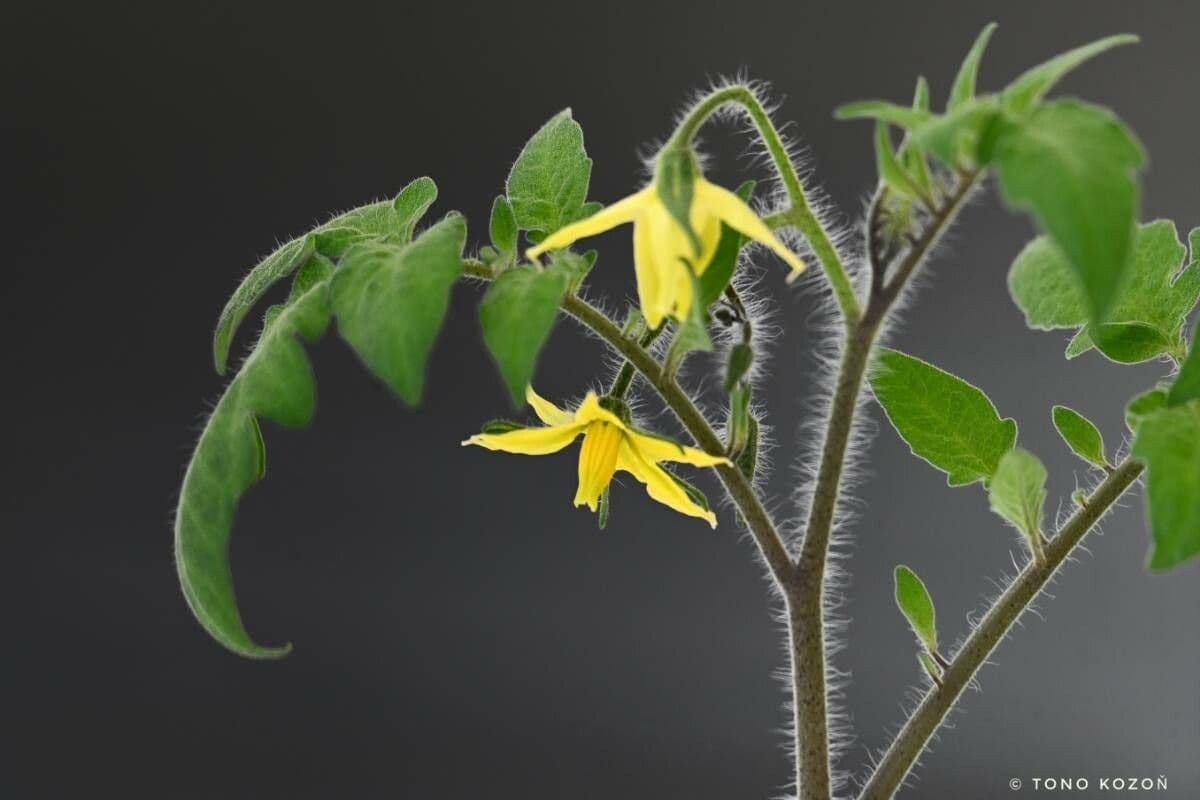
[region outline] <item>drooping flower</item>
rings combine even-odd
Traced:
[[[578,488],[574,501],[575,507],[585,505],[594,512],[598,507],[600,496],[619,469],[628,472],[645,485],[650,497],[683,514],[704,519],[715,529],[717,520],[713,513],[697,504],[688,493],[659,463],[667,461],[706,467],[731,463],[728,459],[635,430],[615,413],[604,408],[594,392],[589,392],[579,407],[573,413],[560,409],[529,388],[526,398],[545,427],[521,428],[499,433],[479,433],[464,441],[463,445],[477,445],[491,450],[528,455],[542,455],[557,452],[573,442],[580,434],[584,437],[578,464]]]
[[[699,253],[692,239],[662,201],[656,182],[585,219],[560,228],[526,253],[532,259],[544,252],[568,246],[579,239],[598,234],[628,222],[633,222],[634,258],[640,305],[649,326],[657,328],[665,317],[684,318],[690,309],[693,297],[693,281],[688,269],[697,276],[703,275],[711,262],[720,238],[722,222],[751,239],[764,244],[789,264],[793,277],[806,268],[804,264],[736,194],[709,182],[697,173],[691,187],[691,202],[688,217],[699,244]]]

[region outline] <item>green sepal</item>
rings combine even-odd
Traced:
[[[339,333],[369,369],[409,405],[420,403],[424,382],[426,360],[441,327],[449,302],[450,289],[462,273],[461,256],[466,237],[466,223],[462,216],[453,212],[408,245],[378,241],[356,245],[344,257],[329,286]]]
[[[701,304],[707,309],[720,298],[730,283],[735,272],[740,252],[747,239],[737,231],[722,223],[720,239],[708,266],[699,278]],[[734,192],[744,202],[748,203],[756,184],[754,180],[744,181]]]
[[[659,200],[687,236],[693,248],[693,256],[698,257],[702,248],[699,237],[691,222],[691,212],[696,182],[700,175],[699,165],[689,146],[681,145],[667,147],[659,153],[656,163],[655,184]]]
[[[732,393],[753,364],[754,356],[753,348],[747,342],[740,342],[730,349],[726,366],[725,389],[727,393]]]
[[[599,530],[603,530],[607,527],[610,509],[610,493],[611,485],[604,487],[599,497],[597,513],[597,524]]]
[[[509,420],[501,418],[486,421],[481,427],[481,433],[489,435],[500,435],[518,430],[526,430],[528,426]]]
[[[874,144],[877,169],[880,182],[901,197],[910,198],[916,197],[919,193],[912,179],[900,164],[892,148],[888,124],[882,121],[877,120],[875,126]]]
[[[1056,404],[1052,410],[1052,421],[1061,438],[1075,454],[1085,461],[1097,467],[1104,468],[1109,466],[1106,456],[1102,435],[1093,423],[1071,408]]]
[[[538,358],[556,321],[561,303],[571,283],[572,273],[566,268],[555,265],[545,269],[528,266],[513,268],[500,275],[489,288],[479,306],[479,317],[484,341],[498,368],[514,407],[524,406],[526,389],[532,381]]]
[[[710,506],[706,495],[698,488],[686,480],[680,477],[668,469],[662,469],[688,496],[692,502],[706,511],[710,511]]]
[[[605,410],[613,414],[627,426],[631,424],[632,412],[628,404],[623,398],[607,394],[598,398],[598,404]],[[642,435],[647,435],[665,442],[669,442],[682,450],[682,445],[669,438],[646,433]]]
[[[745,383],[738,383],[730,393],[730,407],[728,425],[728,439],[727,448],[730,453],[736,455],[741,453],[745,448],[749,440],[751,415],[750,404],[752,393],[750,386]]]
[[[668,375],[674,375],[686,354],[695,351],[708,352],[712,350],[712,342],[707,329],[707,311],[698,301],[700,294],[699,283],[693,272],[687,268],[693,284],[693,301],[685,318],[678,322],[674,338],[667,354],[664,369]]]
[[[986,25],[981,31],[963,61],[955,77],[947,104],[947,112],[952,111],[975,98],[978,71],[982,57],[997,24],[993,22]]]
[[[919,577],[908,566],[900,565],[894,569],[895,599],[898,607],[921,644],[931,653],[938,650],[936,627],[936,613],[933,603],[926,587]]]

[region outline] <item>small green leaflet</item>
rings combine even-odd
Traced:
[[[551,119],[527,142],[513,166],[507,180],[507,193],[517,224],[521,229],[548,234],[586,215],[585,203],[592,165],[584,148],[582,128],[572,119],[571,109],[565,109]]]
[[[1052,419],[1058,433],[1071,450],[1082,459],[1098,467],[1104,468],[1108,466],[1101,433],[1094,424],[1074,410],[1062,405],[1055,405],[1052,411]]]
[[[932,600],[923,582],[911,569],[903,565],[898,565],[894,571],[896,604],[907,620],[915,635],[928,651],[935,653],[938,649],[935,610]]]
[[[492,244],[500,254],[509,255],[515,254],[517,247],[518,228],[512,207],[505,196],[501,195],[495,198],[489,224],[489,231]]]
[[[543,270],[530,266],[513,268],[499,276],[488,290],[479,307],[483,338],[499,369],[514,407],[524,406],[526,390],[532,380],[538,356],[554,324],[563,298],[573,277],[567,267],[557,264]]]
[[[1047,234],[1062,251],[1078,277],[1086,303],[1089,321],[1105,320],[1122,283],[1130,255],[1138,203],[1138,188],[1133,176],[1145,164],[1142,148],[1129,131],[1108,110],[1069,99],[1043,104],[1018,124],[1010,120],[999,126],[992,144],[1002,194],[1010,205],[1031,211]]]
[[[1193,338],[1192,344],[1176,378],[1169,391],[1167,398],[1167,405],[1174,407],[1200,398],[1200,351],[1200,329]]]
[[[834,110],[834,118],[843,121],[861,119],[869,119],[880,120],[909,130],[914,129],[934,118],[933,114],[927,111],[915,109],[882,100],[865,100],[845,104]]]
[[[1157,387],[1136,396],[1128,403],[1124,414],[1126,426],[1131,432],[1136,433],[1143,419],[1155,411],[1166,407],[1168,394],[1164,388]]]
[[[368,367],[409,405],[417,405],[422,394],[426,359],[442,323],[448,303],[450,289],[461,273],[460,256],[466,239],[466,226],[462,216],[453,212],[410,244],[375,242],[357,245],[347,252],[333,278],[329,291],[339,333]]]
[[[876,120],[874,143],[877,169],[880,182],[901,197],[910,198],[918,196],[918,190],[913,180],[899,163],[893,150],[887,123]]]
[[[363,238],[382,237],[407,242],[411,237],[414,226],[436,197],[436,185],[429,177],[421,177],[408,184],[393,201],[378,201],[336,216],[306,235],[287,242],[256,265],[245,277],[221,312],[213,337],[213,355],[217,373],[224,374],[233,337],[245,316],[272,286],[306,262],[318,244],[318,235],[341,230],[339,234],[324,237],[325,250],[334,250],[350,243],[347,232]],[[329,252],[323,252],[331,257],[337,257]]]
[[[871,379],[872,390],[892,425],[916,455],[947,474],[948,485],[955,486],[990,480],[1004,454],[1011,449],[1016,440],[1017,425],[1011,418],[1001,419],[992,403],[983,392],[970,384],[924,361],[888,348],[881,348]]]
[[[1107,37],[1064,53],[1028,70],[1011,83],[1002,93],[1002,100],[1006,113],[1021,115],[1034,109],[1049,90],[1068,73],[1086,61],[1114,47],[1139,42],[1138,36],[1125,34]]]
[[[1152,412],[1141,418],[1131,453],[1147,465],[1146,496],[1148,520],[1153,542],[1149,559],[1150,569],[1163,570],[1174,567],[1200,553],[1200,402],[1192,401],[1182,405]]]
[[[1183,349],[1183,329],[1187,316],[1200,297],[1200,268],[1195,257],[1200,241],[1200,228],[1190,234],[1193,256],[1185,263],[1186,252],[1170,220],[1159,220],[1139,226],[1134,235],[1128,272],[1105,323],[1091,328],[1101,332],[1095,338],[1087,331],[1088,313],[1078,279],[1062,251],[1045,237],[1036,238],[1019,254],[1010,271],[1008,281],[1011,296],[1024,313],[1028,326],[1035,329],[1081,328],[1066,349],[1070,359],[1096,346],[1105,356],[1121,363],[1136,363]]]
[[[982,57],[997,24],[993,22],[986,25],[982,30],[973,44],[962,64],[953,83],[951,93],[947,103],[947,112],[953,111],[974,98],[976,87],[978,71]]]
[[[989,486],[989,501],[991,510],[1007,520],[1030,540],[1040,541],[1041,523],[1046,495],[1045,485],[1047,473],[1041,461],[1033,454],[1021,448],[1012,448],[1001,460]]]
[[[708,308],[721,297],[733,277],[741,250],[746,242],[746,237],[722,222],[720,239],[708,266],[699,278],[701,302],[704,307]],[[755,181],[750,180],[743,183],[735,190],[735,194],[745,202],[749,201],[755,187]]]
[[[309,288],[275,315],[209,418],[184,477],[175,522],[176,562],[184,595],[198,620],[217,641],[236,653],[253,658],[270,658],[284,656],[291,647],[264,647],[255,643],[246,631],[237,608],[228,558],[229,539],[238,500],[265,472],[263,445],[257,419],[262,417],[282,425],[298,427],[309,423],[315,408],[315,388],[311,368],[300,339],[313,342],[322,337],[330,317],[325,280]]]

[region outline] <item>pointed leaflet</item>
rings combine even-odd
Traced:
[[[947,111],[952,111],[973,99],[975,94],[978,70],[983,54],[992,35],[997,26],[994,22],[986,25],[979,34],[960,67],[952,86],[951,94],[947,103]]]
[[[495,198],[490,219],[489,228],[490,239],[493,245],[499,253],[508,255],[516,252],[518,232],[517,224],[512,207],[506,197],[500,195]]]
[[[248,657],[265,658],[285,655],[290,646],[272,648],[257,645],[245,630],[236,605],[228,556],[229,538],[239,497],[264,475],[262,440],[257,417],[292,427],[306,425],[312,417],[315,401],[314,380],[300,337],[311,342],[321,337],[329,322],[327,283],[321,280],[287,304],[264,329],[261,338],[218,403],[206,425],[184,477],[175,522],[176,562],[183,592],[197,619],[216,640],[231,650]]]
[[[1131,432],[1136,434],[1142,421],[1152,413],[1167,406],[1168,391],[1160,386],[1142,393],[1131,399],[1127,405],[1124,414],[1125,424]]]
[[[1166,405],[1174,407],[1200,398],[1200,346],[1200,329],[1193,338],[1192,344],[1176,378],[1168,393]]]
[[[895,588],[895,597],[897,605],[907,620],[915,635],[930,652],[938,651],[935,610],[930,596],[922,580],[907,566],[901,565],[896,567],[894,572]]]
[[[563,298],[571,282],[571,273],[564,265],[556,264],[547,269],[540,269],[530,266],[510,269],[495,280],[480,303],[479,312],[484,341],[495,360],[515,408],[525,404],[525,391],[532,380],[538,356],[554,324]]]
[[[976,387],[924,361],[888,348],[882,348],[870,379],[872,390],[894,428],[909,445],[913,453],[947,474],[948,485],[955,486],[990,480],[1004,454],[1011,449],[1016,439],[1017,427],[1014,419],[1000,419],[992,402]]]
[[[231,341],[244,317],[272,286],[306,262],[316,246],[315,234],[340,229],[354,230],[365,237],[393,237],[405,242],[409,240],[414,226],[436,196],[436,186],[429,177],[421,177],[407,185],[393,201],[380,201],[360,207],[336,216],[307,235],[289,241],[259,263],[248,273],[222,310],[214,333],[213,354],[217,372],[223,374],[226,369]]]
[[[1032,110],[1050,89],[1069,72],[1088,60],[1114,47],[1139,41],[1137,36],[1127,34],[1111,36],[1066,52],[1028,70],[1011,83],[1002,93],[1002,100],[1006,111],[1012,114],[1020,115]]]
[[[331,301],[339,332],[368,367],[409,405],[418,404],[422,393],[426,360],[442,322],[448,305],[450,289],[461,273],[461,254],[467,234],[464,218],[454,212],[427,230],[412,244],[378,242],[356,245],[343,258],[330,286]]]
[[[1200,553],[1200,402],[1192,401],[1182,405],[1152,412],[1141,418],[1131,453],[1146,464],[1147,474],[1146,506],[1153,542],[1148,565],[1153,569],[1170,569]]]
[[[876,121],[874,142],[877,170],[880,182],[902,197],[910,198],[916,196],[918,192],[913,180],[899,163],[893,150],[889,132],[888,125],[882,121]]]
[[[1030,210],[1073,267],[1082,288],[1090,321],[1104,321],[1120,288],[1129,257],[1138,202],[1138,189],[1133,175],[1145,163],[1141,146],[1127,129],[1107,110],[1076,101],[1057,101],[1040,106],[1021,122],[1004,121],[995,135],[994,156],[1002,192],[1009,205]]]
[[[507,179],[507,193],[518,226],[522,229],[547,234],[583,217],[586,212],[584,207],[592,164],[584,148],[582,128],[573,119],[569,108],[552,118],[529,139],[514,164]]]
[[[1188,314],[1200,297],[1200,267],[1195,257],[1200,239],[1200,229],[1191,233],[1193,255],[1188,266],[1180,268],[1186,254],[1171,221],[1159,220],[1139,226],[1134,235],[1127,276],[1120,288],[1106,322],[1097,328],[1100,332],[1098,345],[1086,328],[1088,313],[1077,276],[1062,251],[1044,236],[1032,241],[1015,260],[1007,280],[1011,296],[1024,313],[1028,326],[1035,329],[1082,328],[1068,346],[1067,355],[1070,359],[1096,346],[1108,358],[1123,363],[1132,363],[1179,351],[1183,348],[1183,326]]]
[[[1021,448],[1014,448],[1003,456],[992,479],[989,489],[989,502],[991,510],[1007,520],[1030,540],[1034,540],[1041,536],[1041,523],[1046,495],[1045,485],[1047,473],[1040,460],[1033,454]]]
[[[1052,419],[1058,433],[1071,450],[1082,459],[1098,467],[1108,466],[1101,434],[1094,424],[1074,410],[1061,405],[1055,405],[1052,411]]]

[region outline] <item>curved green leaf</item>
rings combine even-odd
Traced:
[[[1132,433],[1136,433],[1142,421],[1153,412],[1166,407],[1168,394],[1167,390],[1161,387],[1157,387],[1140,394],[1131,399],[1126,407],[1124,415],[1126,426]]]
[[[1052,87],[1068,73],[1086,61],[1114,47],[1139,42],[1137,35],[1124,34],[1107,37],[1064,53],[1028,70],[1011,83],[1002,93],[1003,101],[1006,111],[1020,115],[1032,110]]]
[[[176,563],[184,595],[197,619],[216,640],[234,652],[256,659],[284,656],[291,647],[264,647],[254,642],[245,629],[236,605],[228,556],[228,545],[238,498],[266,472],[262,438],[257,419],[262,417],[282,425],[297,427],[309,423],[315,407],[315,389],[311,368],[300,339],[313,342],[322,336],[330,320],[326,281],[317,281],[275,315],[210,416],[184,476],[175,521],[175,547]]]
[[[584,148],[583,131],[568,108],[551,118],[527,141],[507,177],[506,190],[517,224],[521,229],[547,234],[586,215],[585,202],[592,165]]]
[[[953,83],[951,92],[947,104],[947,111],[952,111],[974,98],[975,94],[978,70],[982,57],[997,24],[993,21],[984,27],[971,47],[960,68]]]
[[[947,474],[948,484],[952,486],[969,484],[979,480],[990,482],[1001,459],[1012,447],[1016,439],[1017,427],[1014,420],[1000,418],[993,404],[982,391],[961,379],[917,358],[882,347],[870,380],[873,392],[892,425],[916,455]]]
[[[1052,410],[1052,418],[1056,429],[1063,440],[1074,453],[1087,462],[1102,468],[1108,466],[1102,436],[1094,424],[1074,410],[1062,405],[1055,405]]]
[[[1133,455],[1147,463],[1146,494],[1148,519],[1153,541],[1148,563],[1150,568],[1158,570],[1173,568],[1200,553],[1200,402],[1193,402],[1148,413],[1139,423],[1132,449]]]
[[[883,121],[907,129],[913,129],[929,121],[934,116],[929,112],[911,108],[887,101],[874,99],[847,103],[834,110],[834,117],[839,120],[873,119]]]
[[[354,246],[343,258],[330,287],[332,305],[340,335],[354,350],[368,368],[410,405],[417,405],[422,394],[426,361],[447,310],[450,290],[461,273],[461,255],[466,236],[466,221],[455,212],[430,228],[410,244],[379,241]]]
[[[1200,330],[1198,330],[1181,368],[1168,393],[1166,405],[1174,407],[1200,398]]]
[[[908,566],[900,565],[894,569],[895,595],[896,603],[920,642],[931,652],[938,651],[935,608],[926,587],[919,577]]]

